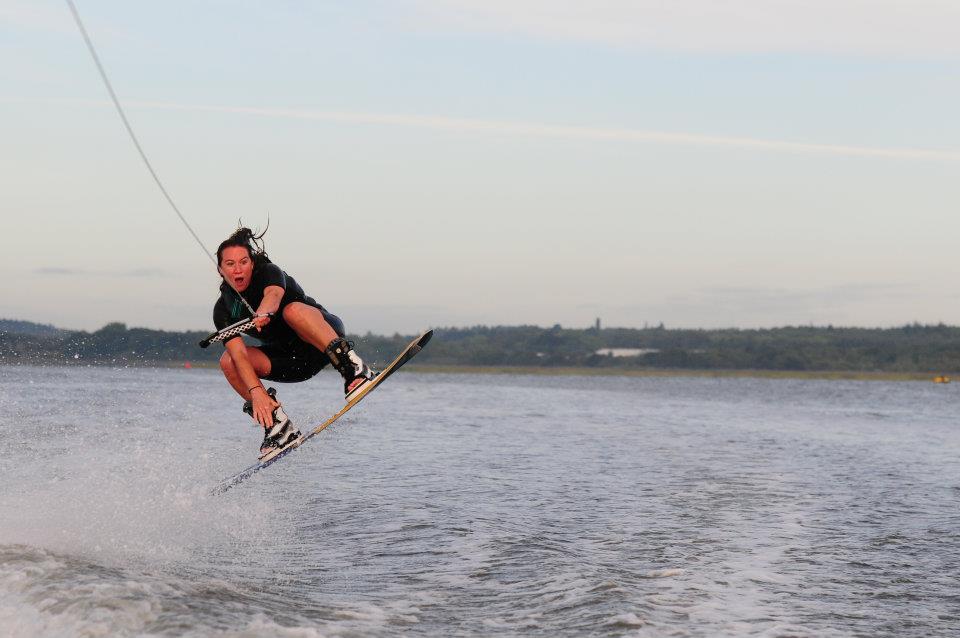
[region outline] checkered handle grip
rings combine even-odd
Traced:
[[[267,313],[258,315],[251,318],[242,320],[224,328],[210,335],[198,343],[201,348],[207,348],[211,343],[222,342],[234,336],[247,332],[255,327],[254,319],[261,316],[272,317],[274,313]]]

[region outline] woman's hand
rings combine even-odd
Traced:
[[[256,326],[257,331],[259,331],[268,324],[269,324],[271,317],[265,314],[259,314],[253,318],[254,325]]]
[[[251,399],[254,419],[265,428],[269,428],[273,426],[273,413],[275,408],[280,404],[270,396],[262,386],[256,386],[251,391]]]
[[[262,316],[268,313],[276,313],[279,309],[280,304],[285,292],[283,287],[272,285],[265,288],[263,298],[257,310],[257,315],[253,318],[258,331],[259,331],[270,322],[270,317]]]

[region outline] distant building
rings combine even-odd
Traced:
[[[602,348],[595,351],[596,354],[601,356],[622,357],[630,357],[643,356],[649,354],[660,352],[660,349],[646,348]]]

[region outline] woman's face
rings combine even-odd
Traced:
[[[253,261],[250,256],[249,252],[246,248],[237,246],[230,246],[223,250],[221,259],[220,268],[222,275],[234,288],[237,292],[242,292],[249,286],[253,269]]]

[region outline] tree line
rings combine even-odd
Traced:
[[[960,371],[960,327],[912,324],[894,328],[867,328],[795,326],[766,329],[668,329],[664,327],[584,329],[528,326],[483,326],[437,329],[432,343],[415,360],[417,364],[487,366],[696,369],[816,371],[950,372]],[[0,364],[90,364],[147,365],[189,362],[214,365],[223,349],[219,344],[201,350],[197,344],[207,333],[203,331],[162,331],[111,323],[93,332],[59,330],[37,324],[0,320]],[[365,358],[382,367],[415,335],[368,335],[350,335]],[[604,351],[610,350],[631,356],[614,356]]]

